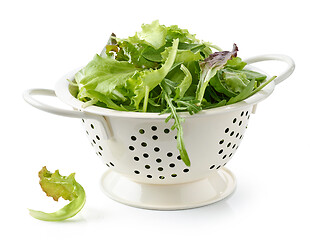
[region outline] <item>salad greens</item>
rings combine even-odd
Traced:
[[[31,216],[40,220],[49,221],[59,221],[67,219],[72,217],[76,215],[83,207],[85,203],[86,199],[85,192],[83,188],[80,184],[76,182],[75,178],[75,174],[73,173],[68,176],[60,176],[58,169],[53,173],[49,172],[45,166],[39,171],[40,184],[42,189],[46,194],[48,196],[52,197],[56,202],[60,197],[71,202],[59,210],[53,213],[47,213],[28,209]]]
[[[237,57],[238,47],[234,43],[232,51],[223,51],[219,47],[208,42],[200,41],[186,29],[181,29],[176,25],[169,26],[161,25],[156,21],[149,24],[142,24],[142,30],[131,37],[125,38],[117,38],[113,32],[100,55],[96,55],[88,64],[75,75],[75,80],[79,90],[76,97],[84,103],[84,107],[91,105],[123,111],[170,113],[166,121],[174,119],[173,129],[177,128],[177,145],[182,159],[186,165],[190,165],[189,157],[186,151],[181,124],[184,120],[178,112],[187,112],[194,114],[206,109],[232,104],[245,99],[260,90],[275,78],[266,81],[266,76],[260,73],[244,69],[247,64]]]

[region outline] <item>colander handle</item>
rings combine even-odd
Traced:
[[[293,72],[295,68],[295,64],[292,58],[286,55],[280,54],[265,54],[267,55],[262,55],[249,58],[245,60],[243,60],[249,64],[250,64],[263,61],[267,61],[271,60],[285,62],[287,65],[286,69],[280,74],[279,74],[275,80],[274,79],[275,84],[279,84],[280,83],[290,76]]]
[[[54,90],[46,89],[29,89],[24,92],[23,97],[25,101],[34,107],[40,110],[57,115],[74,118],[87,119],[93,119],[99,121],[103,124],[105,130],[105,134],[107,138],[108,139],[112,137],[112,132],[110,127],[108,123],[104,117],[100,116],[98,116],[80,111],[74,110],[68,110],[62,109],[48,105],[34,98],[33,96],[37,95],[46,96],[51,96],[55,97],[56,95]]]

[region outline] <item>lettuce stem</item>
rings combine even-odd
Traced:
[[[149,86],[146,86],[145,89],[145,93],[143,107],[143,112],[146,112],[147,110],[148,101],[149,97]]]

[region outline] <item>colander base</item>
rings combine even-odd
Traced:
[[[204,206],[221,200],[231,194],[235,190],[236,182],[234,175],[226,168],[222,168],[210,174],[206,178],[193,182],[178,184],[154,184],[140,183],[133,181],[114,171],[110,170],[104,173],[101,181],[103,190],[107,196],[114,200],[127,205],[140,208],[158,210],[175,210],[186,209]]]

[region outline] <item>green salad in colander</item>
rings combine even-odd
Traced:
[[[177,146],[182,160],[188,167],[190,163],[183,139],[182,123],[183,119],[178,112],[187,112],[194,115],[202,110],[232,104],[244,100],[257,92],[272,81],[275,77],[267,80],[265,75],[257,72],[244,69],[246,63],[237,55],[238,47],[234,43],[231,51],[224,51],[219,47],[210,43],[199,40],[186,29],[182,29],[175,25],[170,26],[160,25],[157,20],[149,24],[142,24],[142,30],[127,38],[119,38],[112,32],[108,42],[101,53],[96,55],[85,67],[75,74],[75,80],[78,90],[77,98],[84,102],[84,107],[92,105],[122,111],[170,113],[166,120],[174,119],[172,129],[177,129]]]

